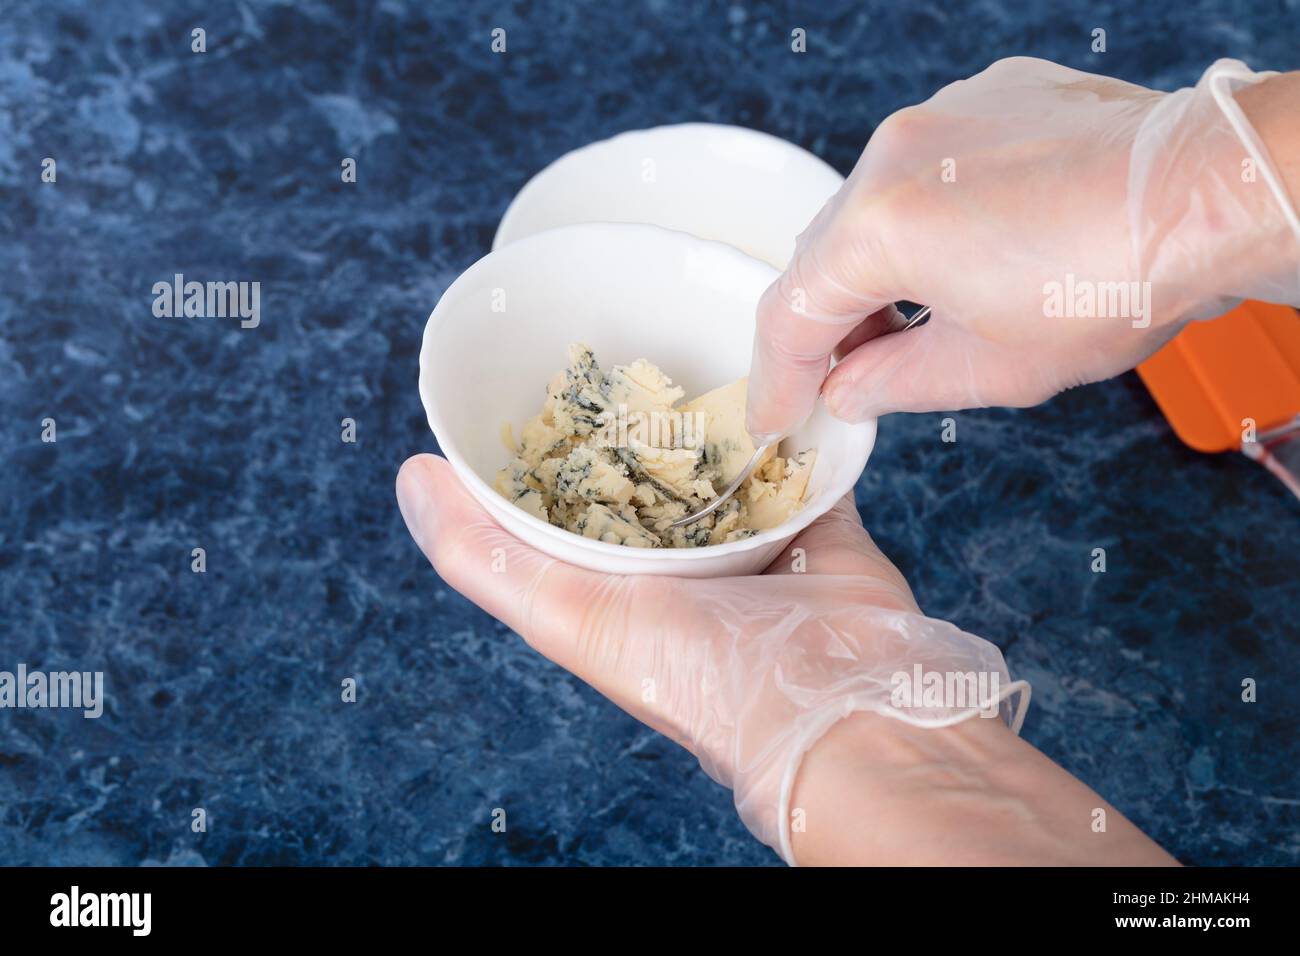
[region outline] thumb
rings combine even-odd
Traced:
[[[443,581],[522,636],[532,647],[656,729],[681,739],[672,714],[649,712],[641,700],[644,677],[656,674],[657,656],[666,653],[662,641],[671,634],[698,634],[698,617],[692,612],[688,581],[679,578],[607,575],[574,567],[536,551],[502,529],[465,488],[444,459],[428,454],[411,457],[400,469],[396,488],[400,509],[412,535]],[[684,681],[693,680],[689,654],[678,654],[676,664]],[[678,613],[695,627],[675,628]]]
[[[412,536],[444,582],[514,630],[549,658],[571,670],[576,670],[567,646],[580,636],[589,604],[610,577],[562,563],[530,547],[506,532],[462,485],[447,460],[428,454],[411,457],[399,471],[396,489],[400,509]]]
[[[844,421],[858,422],[894,412],[925,412],[984,407],[991,405],[1022,407],[1043,401],[1060,390],[1041,369],[1046,365],[1012,346],[986,340],[936,315],[926,324],[907,331],[874,338],[850,352],[828,376],[822,389],[823,400],[832,414]]]
[[[791,264],[760,298],[756,313],[756,327],[747,400],[747,429],[759,442],[772,440],[795,429],[811,412],[837,346],[850,335],[859,342],[898,328],[901,318],[885,285],[869,290],[862,287],[860,277],[880,274],[882,270],[872,250],[874,243],[852,236],[841,241],[839,234],[844,231],[832,213],[825,210],[802,237]]]

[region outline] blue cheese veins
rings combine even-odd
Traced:
[[[683,404],[684,393],[656,366],[642,359],[604,371],[586,345],[570,345],[568,367],[548,384],[542,412],[523,426],[517,446],[508,427],[502,431],[515,456],[497,475],[495,487],[505,498],[534,516],[581,536],[633,547],[700,547],[743,539],[780,524],[802,507],[817,454],[811,448],[785,460],[771,451],[734,497],[711,515],[684,528],[670,528],[671,522],[702,507],[736,476],[757,450],[743,425],[747,380],[743,378]]]

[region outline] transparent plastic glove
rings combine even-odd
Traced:
[[[788,432],[810,412],[820,390],[831,413],[852,422],[895,411],[920,412],[992,405],[1029,406],[1073,386],[1128,371],[1172,337],[1186,320],[1220,315],[1245,296],[1283,303],[1300,302],[1300,220],[1273,163],[1232,96],[1236,89],[1264,78],[1235,61],[1218,61],[1195,87],[1166,94],[1034,59],[1002,59],[973,78],[947,86],[925,103],[891,115],[874,133],[851,176],[798,240],[793,261],[759,302],[747,425],[760,439]],[[896,299],[931,305],[930,322],[901,334]],[[842,358],[827,377],[831,354]]]
[[[464,489],[445,460],[424,454],[405,463],[397,482],[398,500],[409,529],[444,581],[513,629],[546,657],[580,677],[631,714],[691,750],[711,778],[734,790],[737,808],[748,829],[792,863],[789,801],[801,758],[837,720],[864,709],[926,727],[947,726],[983,713],[1006,721],[1017,733],[1028,701],[1028,685],[1010,680],[1000,651],[991,643],[921,614],[903,577],[870,540],[848,498],[805,531],[763,576],[710,580],[602,575],[562,563],[537,552],[502,530]],[[917,666],[925,673],[986,675],[987,681],[959,707],[924,698],[902,699],[897,673],[915,677]]]

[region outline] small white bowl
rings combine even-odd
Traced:
[[[508,422],[517,436],[523,424],[542,409],[546,385],[566,364],[569,343],[586,342],[604,367],[644,358],[659,365],[690,397],[749,374],[755,303],[777,274],[773,268],[727,245],[644,224],[588,223],[544,232],[493,251],[462,274],[442,297],[427,322],[420,358],[420,392],[429,422],[441,448],[466,487],[506,530],[541,551],[575,565],[608,573],[708,577],[754,574],[771,562],[789,541],[853,487],[870,456],[876,433],[875,421],[850,426],[832,417],[820,404],[809,420],[780,446],[783,454],[814,447],[818,453],[805,506],[786,523],[745,540],[695,549],[640,549],[588,539],[553,526],[517,508],[493,490],[495,475],[511,458],[500,434]]]
[[[645,222],[728,243],[778,268],[784,268],[793,253],[795,239],[844,181],[834,169],[807,151],[774,136],[741,127],[692,123],[628,132],[567,153],[542,170],[525,185],[503,215],[492,249],[549,229],[582,222]]]

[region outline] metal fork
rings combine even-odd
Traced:
[[[692,523],[709,515],[734,495],[740,487],[751,475],[766,452],[775,444],[779,443],[779,441],[765,444],[758,448],[747,464],[719,495],[698,511],[669,523],[673,528]],[[929,305],[920,309],[910,319],[901,331],[906,332],[931,314]]]

